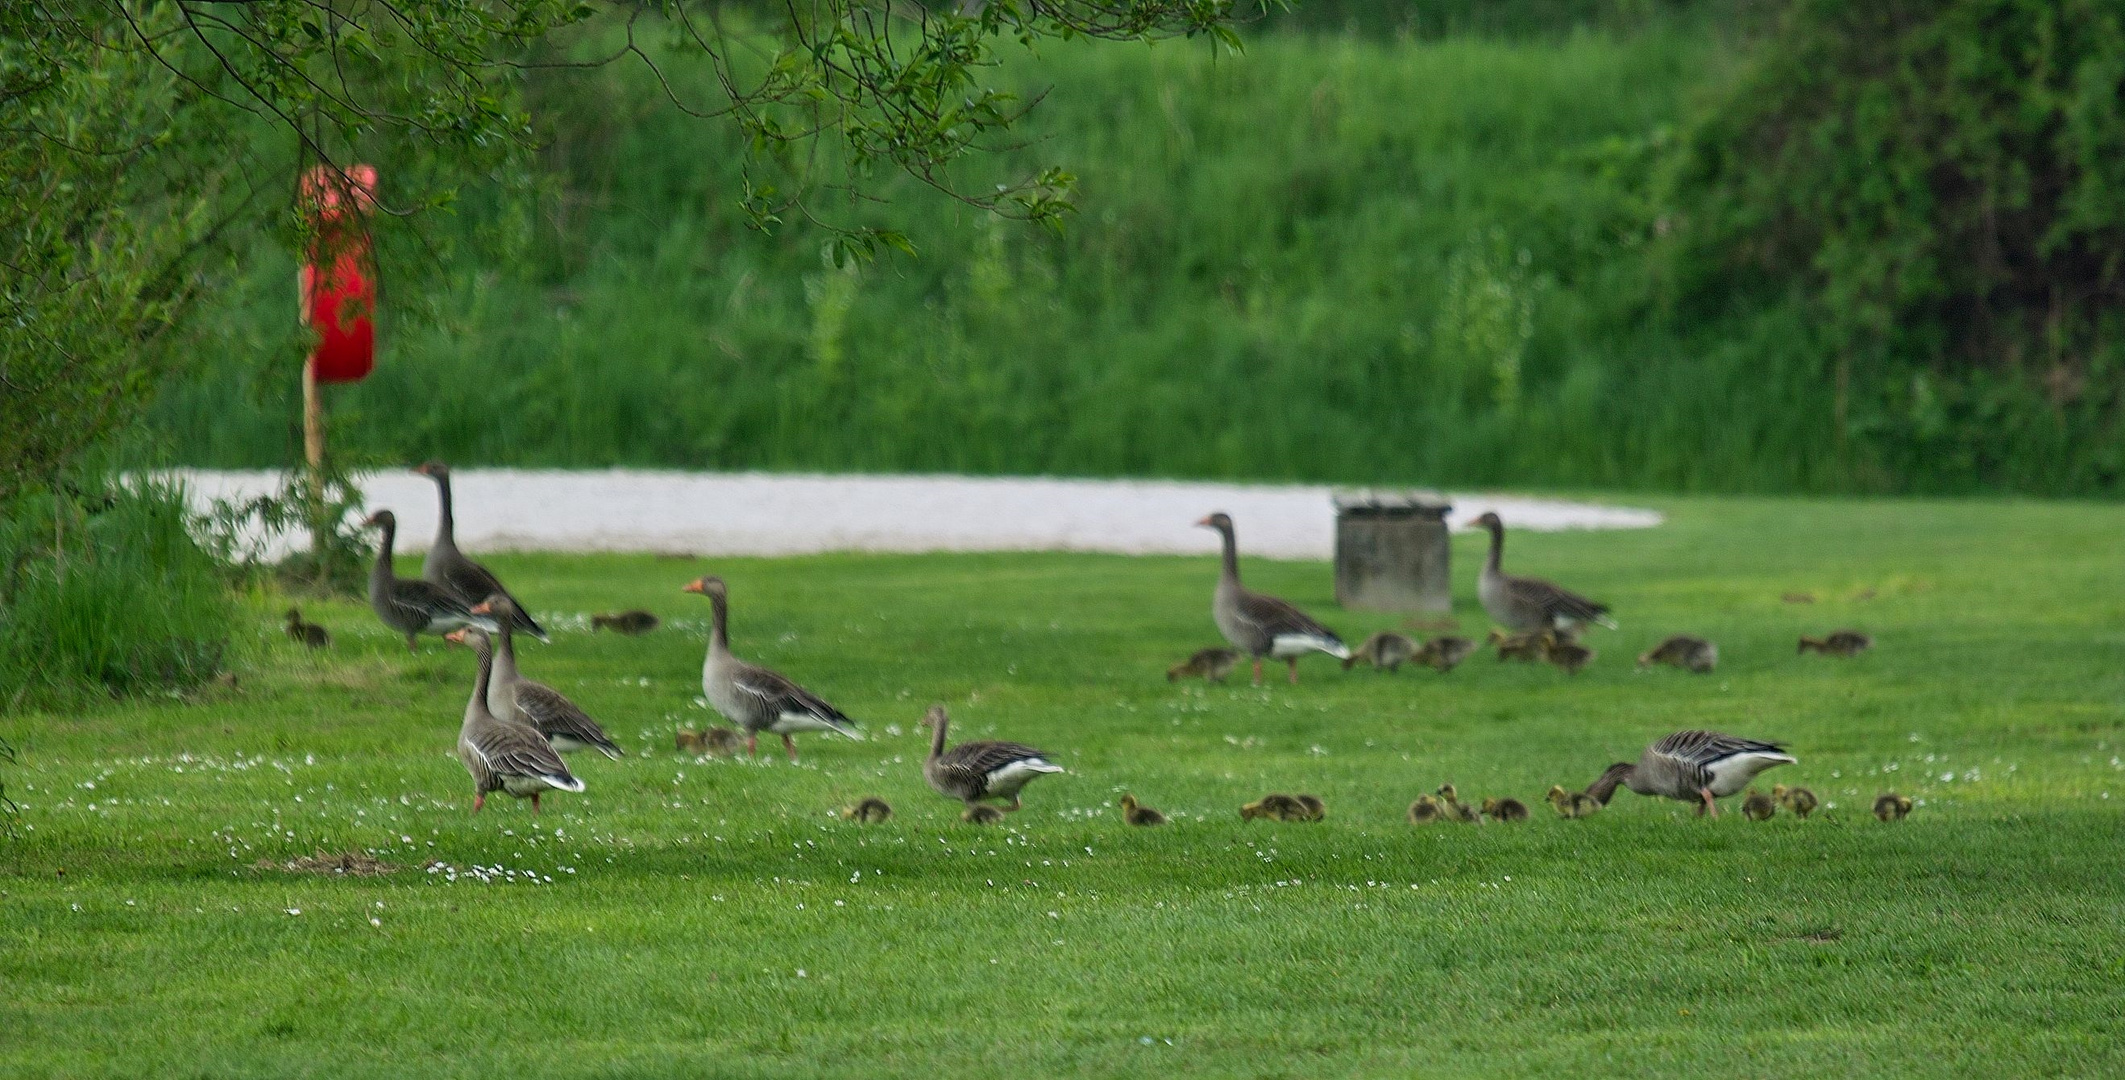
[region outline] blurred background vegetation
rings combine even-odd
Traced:
[[[467,190],[451,212],[425,218],[415,287],[386,290],[383,358],[371,381],[335,394],[336,445],[379,458],[552,466],[916,470],[1812,492],[2117,492],[2125,350],[2125,52],[2118,6],[2072,0],[1896,0],[1857,6],[1820,0],[1321,0],[1250,22],[1238,57],[1186,42],[1007,49],[999,80],[1040,102],[1009,147],[958,166],[970,187],[1059,161],[1078,176],[1077,212],[1060,234],[994,218],[900,177],[819,207],[822,218],[904,232],[920,253],[835,265],[827,232],[798,217],[767,234],[747,227],[744,134],[681,114],[642,66],[534,72],[523,86],[542,147],[524,175]],[[252,248],[205,320],[223,335],[160,389],[151,424],[181,461],[224,466],[286,466],[299,455],[295,366],[285,347],[294,269],[284,243]],[[664,65],[682,99],[716,97],[700,69]],[[613,31],[591,24],[567,48],[594,54]]]

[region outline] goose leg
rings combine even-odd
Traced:
[[[757,758],[757,732],[748,732],[747,737],[747,748],[749,758]]]
[[[535,815],[541,814],[540,801],[540,792],[534,792],[531,796],[531,801]]]
[[[1699,794],[1703,802],[1703,810],[1709,816],[1715,818],[1719,815],[1712,792],[1707,788],[1700,788]]]
[[[1253,684],[1259,686],[1262,681],[1262,663],[1260,657],[1255,657],[1252,662],[1253,676]]]
[[[409,652],[417,652],[418,648],[416,640],[416,636],[413,632],[406,635],[406,642]]]
[[[1014,794],[1010,805],[1003,808],[1005,812],[1015,812],[1021,809],[1021,800],[1019,795]]]
[[[484,792],[477,792],[473,812],[476,814],[482,810],[484,803]]]
[[[789,761],[794,764],[798,759],[798,755],[795,749],[793,741],[790,735],[786,733],[781,736]]]
[[[1298,681],[1296,658],[1291,658],[1287,660],[1289,666],[1288,675],[1290,685],[1297,685]]]

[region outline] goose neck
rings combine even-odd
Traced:
[[[435,543],[436,547],[454,547],[454,521],[452,488],[449,476],[445,474],[435,478],[439,490],[440,504],[440,514]]]
[[[380,525],[381,535],[376,560],[372,568],[372,583],[387,581],[394,577],[394,563],[395,523],[387,521]]]
[[[933,727],[930,753],[929,758],[933,761],[942,756],[947,736],[947,730],[949,722],[946,717],[939,716]]]
[[[1504,531],[1502,525],[1493,523],[1486,526],[1489,536],[1489,546],[1485,569],[1493,573],[1502,572],[1502,554],[1504,543]]]
[[[727,600],[725,596],[712,593],[710,597],[712,612],[710,640],[710,650],[712,655],[727,656],[729,652],[727,629]]]
[[[1237,583],[1239,579],[1235,530],[1230,525],[1219,529],[1222,545],[1222,558],[1221,575],[1224,579]]]
[[[1634,764],[1626,762],[1619,762],[1609,767],[1602,776],[1589,786],[1585,793],[1605,805],[1610,801],[1617,787],[1631,777],[1636,768]]]
[[[475,685],[467,709],[467,719],[468,723],[476,717],[491,716],[486,707],[486,702],[494,666],[494,648],[484,636],[475,636],[473,640],[477,663],[477,671]]]
[[[498,625],[499,645],[494,651],[494,675],[506,684],[516,681],[517,671],[514,654],[512,621],[509,613],[497,611],[494,616]]]

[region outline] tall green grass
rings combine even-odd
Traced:
[[[136,481],[100,492],[27,494],[0,508],[0,712],[26,705],[65,705],[90,695],[118,695],[195,687],[222,670],[234,615],[227,584],[216,561],[195,542],[188,529],[188,513],[181,491],[153,481]]]
[[[1042,100],[1021,146],[975,163],[959,179],[974,185],[1059,160],[1081,176],[1081,213],[1060,239],[995,220],[910,184],[885,182],[886,204],[824,198],[821,215],[902,229],[924,250],[851,271],[827,263],[820,231],[796,223],[770,236],[747,230],[735,208],[744,156],[731,131],[683,117],[632,67],[539,75],[529,98],[550,136],[544,192],[516,256],[452,268],[441,296],[385,296],[383,359],[368,383],[334,392],[335,444],[353,455],[527,465],[965,471],[1775,490],[1966,490],[1981,480],[1949,459],[1839,443],[1828,364],[1790,310],[1677,327],[1649,303],[1647,246],[1665,220],[1649,193],[1672,133],[1738,54],[1713,31],[1652,20],[1639,30],[1434,40],[1262,35],[1238,58],[1191,46],[1062,46],[1012,58],[1002,76]],[[297,461],[297,358],[266,346],[292,314],[291,265],[271,251],[225,305],[235,344],[165,390],[154,425],[185,461],[258,467]],[[469,192],[457,215],[423,224],[448,237],[505,226],[520,211],[494,192]],[[2030,424],[2024,478],[2035,488],[2064,436]],[[680,93],[711,103],[715,92],[672,64]]]

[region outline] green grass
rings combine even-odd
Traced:
[[[1674,520],[1654,532],[1514,537],[1510,561],[1612,601],[1622,622],[1581,677],[1478,658],[1453,675],[1348,673],[1308,661],[1300,687],[1167,685],[1162,666],[1214,638],[1207,614],[1213,559],[1028,555],[726,559],[739,649],[802,678],[866,723],[872,742],[804,739],[804,765],[675,760],[670,730],[694,722],[704,603],[677,592],[704,564],[656,558],[497,557],[492,562],[560,633],[524,663],[586,704],[632,751],[624,761],[580,761],[590,789],[535,818],[515,801],[471,817],[468,781],[450,754],[470,660],[432,645],[411,658],[357,606],[317,609],[341,643],[320,661],[277,639],[271,596],[252,603],[258,645],[216,697],[11,718],[20,836],[0,849],[0,1073],[67,1076],[518,1075],[841,1077],[998,1075],[1503,1076],[1557,1069],[1612,1075],[2087,1076],[2125,1072],[2125,900],[2117,885],[2125,635],[2115,544],[2125,511],[2074,504],[1661,501]],[[1408,799],[1440,783],[1532,799],[1554,782],[1581,784],[1660,733],[1695,724],[1788,741],[1802,762],[1765,778],[1808,783],[1837,807],[1812,822],[1712,820],[1626,794],[1592,821],[1413,829],[1401,823]],[[918,716],[947,701],[963,735],[997,734],[1046,746],[1072,773],[1038,782],[1007,827],[976,830],[920,783]],[[1254,561],[1246,572],[1354,637],[1394,619],[1333,609],[1324,565]],[[1724,651],[1717,674],[1632,673],[1632,653],[1681,629],[1712,635]],[[254,869],[255,860],[366,848],[406,869],[360,881]],[[1331,807],[1322,825],[1241,825],[1236,805],[1269,789],[1311,789]],[[640,603],[679,622],[640,641],[588,635],[559,616]],[[1876,652],[1847,662],[1793,655],[1794,636],[1846,624],[1875,633]],[[1111,807],[1125,789],[1178,817],[1169,829],[1128,830]],[[1880,826],[1863,805],[1891,786],[1923,800],[1909,822]],[[859,828],[830,815],[865,792],[895,804],[892,823]],[[1459,613],[1472,629],[1473,542],[1457,542]],[[541,885],[476,880],[472,866],[537,872]]]

